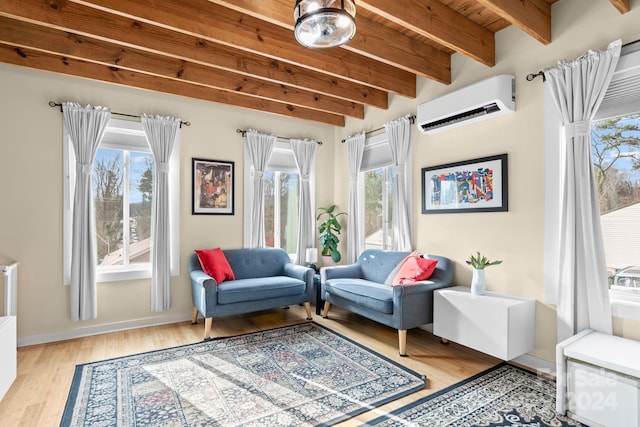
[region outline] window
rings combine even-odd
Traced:
[[[596,175],[595,181],[598,188],[602,229],[608,270],[612,312],[614,316],[640,320],[640,291],[635,287],[640,287],[640,231],[637,226],[640,221],[640,119],[640,43],[635,43],[624,46],[611,83],[592,123],[592,158]],[[554,236],[559,234],[559,219],[557,215],[560,203],[559,172],[562,159],[560,154],[561,124],[550,94],[545,90],[545,302],[556,304],[556,289],[550,284],[558,269]]]
[[[133,264],[140,264],[149,269],[151,241],[151,213],[154,179],[154,163],[152,153],[110,148],[98,148],[94,164],[92,197],[94,197],[97,252],[97,272],[130,267]]]
[[[293,152],[288,142],[276,142],[266,171],[264,175],[265,184],[264,203],[265,246],[285,249],[289,254],[291,258],[295,263],[299,222],[300,184],[300,177]],[[250,162],[246,161],[244,172],[245,213],[244,218],[244,246],[249,248],[252,223],[251,217],[253,200],[252,169]],[[312,212],[315,212],[314,201],[314,175],[312,171],[310,181],[312,196]],[[249,157],[245,153],[245,158]]]
[[[297,245],[299,204],[299,174],[295,172],[287,172],[268,169],[265,174],[265,194],[264,198],[265,222],[265,246],[285,249],[290,254],[295,254]]]
[[[624,115],[592,122],[592,157],[595,170],[595,180],[599,198],[600,215],[610,289],[619,292],[640,294],[640,226],[640,160],[640,113]]]
[[[392,222],[393,200],[393,180],[395,169],[391,152],[386,133],[382,133],[366,139],[359,178],[359,191],[362,216],[358,219],[360,226],[364,231],[364,248],[373,248],[391,250],[393,246],[393,231]],[[411,165],[410,160],[406,167],[406,181],[407,194],[412,194]]]
[[[392,228],[392,191],[394,166],[386,166],[364,172],[364,203],[365,249],[371,248],[389,250],[392,248],[393,239]]]
[[[152,238],[152,220],[151,215],[155,174],[154,160],[141,123],[115,119],[111,119],[94,160],[92,182],[92,196],[94,205],[97,257],[96,276],[98,282],[104,282],[151,277],[150,253]],[[64,261],[66,267],[70,266],[72,210],[75,179],[75,154],[69,138],[65,134],[64,141],[65,199],[64,222]],[[170,162],[170,173],[171,275],[179,274],[179,174],[179,156],[173,155]],[[175,140],[173,153],[179,153],[179,140]],[[71,269],[65,268],[65,283],[69,283],[68,273]]]

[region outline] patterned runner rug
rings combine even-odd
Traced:
[[[77,366],[60,426],[296,426],[331,425],[421,389],[425,387],[425,377],[402,366],[332,331],[314,323],[298,325],[145,353]]]
[[[491,427],[506,426],[512,427],[573,426],[583,425],[569,418],[557,415],[555,411],[555,400],[556,386],[553,380],[530,372],[505,362],[449,387],[368,422],[365,426],[387,427],[392,426],[412,427],[435,426],[487,426]]]

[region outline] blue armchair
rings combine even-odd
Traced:
[[[433,290],[449,286],[452,282],[454,271],[453,263],[446,257],[431,255],[424,256],[439,261],[430,279],[407,285],[391,286],[397,267],[410,252],[369,249],[362,252],[355,264],[342,266],[322,267],[321,274],[322,298],[325,302],[322,316],[327,318],[331,303],[398,330],[399,334],[399,354],[406,357],[406,330],[433,322]]]
[[[188,265],[191,279],[193,303],[194,307],[192,323],[197,323],[198,312],[205,317],[205,340],[210,337],[213,316],[218,317],[245,313],[298,304],[304,304],[308,321],[312,318],[310,303],[313,293],[313,269],[293,264],[285,250],[273,248],[241,249],[222,250],[234,274],[235,279],[218,283],[203,271],[198,257],[195,253],[190,256]]]

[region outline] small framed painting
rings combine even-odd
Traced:
[[[421,176],[422,184],[422,214],[445,213],[480,212],[491,212],[508,211],[508,194],[507,153],[495,156],[487,157],[423,168]]]
[[[192,214],[230,215],[234,215],[234,162],[230,161],[209,160],[192,158]]]

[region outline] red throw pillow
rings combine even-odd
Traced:
[[[421,257],[418,253],[414,251],[403,260],[401,266],[396,275],[392,283],[392,286],[405,285],[428,279],[433,273],[437,264],[437,260]]]
[[[234,274],[221,248],[214,248],[216,249],[199,250],[195,250],[203,270],[206,274],[210,276],[219,284],[226,280],[235,280]]]

